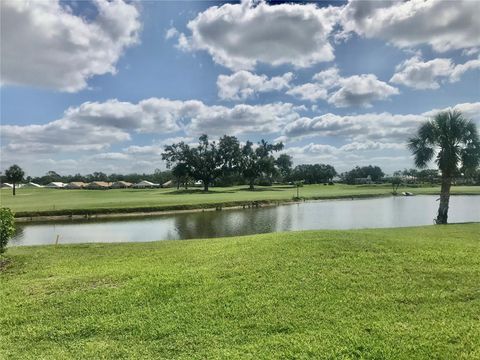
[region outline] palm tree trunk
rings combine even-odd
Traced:
[[[16,185],[17,184],[13,183],[13,196],[17,195],[16,194]]]
[[[447,224],[449,204],[450,193],[451,183],[451,177],[447,175],[443,176],[442,177],[441,191],[440,198],[440,202],[437,216],[436,221],[437,224]]]

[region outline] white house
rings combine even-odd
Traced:
[[[144,180],[141,181],[133,185],[133,188],[154,188],[159,187],[159,184],[154,183]]]
[[[168,180],[168,181],[162,184],[161,187],[164,188],[169,188],[174,186],[172,185],[174,185],[172,180]]]
[[[38,184],[33,182],[30,182],[22,185],[24,186],[22,187],[27,188],[43,188],[44,186]]]
[[[44,186],[47,188],[53,188],[60,189],[65,187],[65,184],[62,182],[52,182]]]
[[[2,183],[1,186],[1,188],[13,188],[13,184],[7,183]]]

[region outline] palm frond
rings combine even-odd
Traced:
[[[434,148],[428,145],[424,139],[419,136],[415,136],[417,137],[410,138],[407,144],[407,146],[414,156],[415,165],[420,168],[425,168],[432,159],[435,153]]]

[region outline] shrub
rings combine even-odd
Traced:
[[[13,235],[15,231],[14,220],[14,215],[12,211],[8,208],[0,208],[0,255],[5,251],[7,244],[9,240]]]

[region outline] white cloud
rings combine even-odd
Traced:
[[[420,114],[405,114],[405,115],[386,113],[369,113],[357,115],[347,115],[343,116],[330,113],[315,117],[302,117],[295,120],[286,125],[282,132],[282,140],[287,141],[315,136],[343,138],[350,142],[362,143],[365,146],[371,146],[371,142],[379,142],[402,143],[415,132],[420,122],[424,121],[438,112],[450,109],[456,109],[460,111],[467,117],[480,124],[480,102],[475,103],[468,103],[458,104],[451,108],[436,109]]]
[[[366,146],[360,143],[351,143],[338,147],[326,144],[314,143],[313,142],[303,146],[294,146],[286,148],[284,152],[292,155],[295,164],[329,163],[335,167],[338,172],[349,170],[355,166],[376,165],[381,166],[384,171],[392,172],[399,169],[412,166],[412,161],[408,152],[403,144],[394,144],[378,142],[369,142]],[[382,156],[377,156],[380,149]]]
[[[139,19],[139,13],[135,6],[119,0],[110,1],[102,0],[94,0],[99,15],[92,21],[87,21],[83,17],[74,15],[69,7],[57,0],[43,1],[29,1],[1,0],[1,41],[2,57],[1,76],[3,84],[22,85],[49,88],[69,92],[73,92],[86,88],[88,79],[93,76],[116,72],[115,66],[124,49],[136,43],[141,25]]]
[[[381,100],[385,100],[391,96],[399,93],[397,89],[382,81],[378,80],[376,76],[372,74],[366,74],[362,75],[356,75],[346,78],[339,79],[340,88],[328,98],[328,102],[338,107],[360,106],[365,107],[370,107],[372,102]]]
[[[381,38],[399,47],[406,48],[423,44],[429,44],[436,52],[444,52],[449,50],[473,48],[480,46],[480,23],[478,15],[480,11],[480,5],[479,1],[463,0],[452,1],[446,0],[415,0],[405,1],[397,0],[389,1],[353,0],[342,10],[341,21],[345,33],[353,32],[368,38]]]
[[[106,153],[101,153],[93,155],[91,158],[97,160],[125,160],[130,159],[129,155],[127,154],[116,152],[110,152]]]
[[[475,103],[464,103],[458,104],[454,106],[440,109],[433,109],[429,111],[424,113],[425,116],[430,117],[441,111],[453,110],[457,110],[461,112],[467,119],[471,119],[472,121],[476,122],[479,127],[480,125],[480,101]]]
[[[370,107],[372,102],[389,98],[390,96],[398,94],[398,89],[395,88],[380,80],[373,74],[368,74],[356,75],[344,78],[340,76],[338,68],[334,67],[318,73],[313,78],[314,82],[296,86],[287,91],[287,94],[306,100],[313,102],[320,100],[325,100],[337,107],[344,107],[355,106]]]
[[[121,142],[130,140],[129,133],[121,129],[114,128],[95,125],[74,121],[68,118],[65,118],[41,125],[27,125],[23,126],[15,125],[1,125],[1,132],[3,149],[13,154],[23,153],[30,154],[33,156],[39,153],[50,153],[101,150],[108,148],[113,143]]]
[[[452,82],[458,81],[466,71],[480,68],[480,59],[467,61],[467,63],[455,65],[450,59],[444,58],[438,58],[425,62],[418,56],[414,56],[397,66],[395,73],[390,80],[390,82],[407,86],[418,89],[436,89],[440,87],[440,81],[445,80]]]
[[[451,74],[450,75],[450,81],[453,82],[459,81],[462,75],[469,70],[480,69],[480,58],[478,59],[470,60],[463,64],[459,64],[455,66]]]
[[[289,103],[273,103],[264,105],[252,105],[240,104],[230,108],[222,106],[211,106],[195,116],[192,121],[187,130],[189,133],[196,134],[204,133],[215,136],[220,136],[226,134],[233,135],[259,133],[268,134],[278,132],[287,123],[299,117],[294,106]]]
[[[301,85],[296,86],[286,92],[289,96],[290,95],[294,96],[303,100],[307,100],[313,102],[320,100],[326,100],[328,97],[328,91],[324,87],[319,84],[315,83],[306,83]]]
[[[172,27],[168,29],[165,34],[165,39],[168,40],[177,37],[179,34],[178,30],[176,28]]]
[[[257,75],[247,71],[242,70],[229,75],[219,75],[217,79],[218,96],[222,99],[227,100],[244,100],[253,97],[259,93],[283,90],[284,89],[289,87],[289,84],[293,77],[291,72],[286,73],[281,76],[271,77],[270,79],[265,75]]]
[[[115,99],[102,102],[86,102],[77,107],[72,107],[66,110],[62,118],[42,125],[4,125],[0,127],[3,149],[11,153],[29,153],[33,155],[37,153],[71,152],[82,151],[98,151],[108,149],[112,144],[130,141],[132,133],[146,133],[165,134],[182,130],[188,134],[197,135],[204,133],[211,135],[237,134],[261,132],[266,133],[278,132],[287,123],[299,117],[297,111],[303,110],[288,103],[277,103],[262,105],[248,105],[240,104],[233,107],[217,106],[209,106],[200,101],[194,100],[181,101],[162,98],[149,98],[136,103],[122,102]],[[128,152],[141,152],[140,148],[133,146]],[[181,138],[171,138],[172,142]]]
[[[240,4],[225,4],[221,6],[213,6],[201,13],[193,20],[188,23],[188,27],[191,32],[191,36],[180,34],[178,47],[184,50],[205,50],[210,54],[215,62],[234,70],[252,70],[258,62],[273,65],[290,64],[296,67],[308,67],[319,62],[330,61],[334,59],[334,50],[329,41],[329,37],[337,20],[340,7],[319,8],[314,4],[292,4],[270,5],[265,2],[244,1]]]

